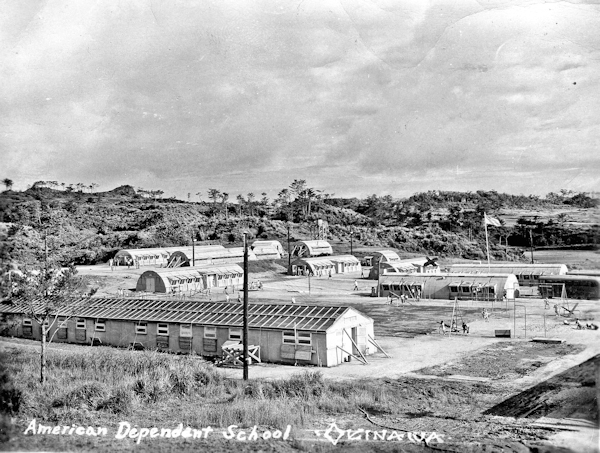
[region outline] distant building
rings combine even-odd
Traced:
[[[374,262],[375,262],[369,272],[369,279],[377,280],[380,272],[382,276],[397,273],[437,273],[440,271],[440,267],[436,262],[425,257],[419,257],[404,259],[389,259],[389,255],[385,256],[380,255],[382,259],[378,259],[377,254],[374,258]]]
[[[357,272],[361,272],[362,267],[359,260],[354,255],[335,255],[331,256],[298,258],[291,262],[290,275],[303,275],[326,276],[330,274],[336,274]]]
[[[228,263],[214,266],[184,267],[180,268],[148,270],[142,273],[137,282],[136,287],[136,291],[142,291],[156,293],[176,294],[185,293],[191,295],[204,292],[213,288],[223,288],[227,286],[236,287],[243,285],[243,270],[238,264]]]
[[[294,244],[291,252],[291,256],[302,257],[313,257],[331,255],[333,254],[333,250],[329,242],[322,240],[308,240],[304,241],[299,241]]]
[[[252,243],[251,250],[259,260],[266,259],[279,259],[285,255],[285,252],[280,242],[275,240],[257,240]]]
[[[568,269],[565,264],[538,264],[516,263],[492,263],[489,265],[481,263],[466,264],[454,264],[448,267],[449,273],[458,273],[463,274],[468,273],[477,274],[481,273],[504,274],[515,274],[521,287],[537,287],[540,282],[540,276],[547,275],[567,275]]]
[[[454,274],[444,273],[432,274],[411,273],[407,274],[388,274],[380,277],[379,288],[379,295],[383,297],[405,295],[412,298],[418,294],[420,298],[452,300],[456,298],[460,300],[471,300],[496,301],[501,300],[505,294],[508,299],[513,299],[519,296],[519,284],[515,275],[509,274],[502,275],[486,274]]]

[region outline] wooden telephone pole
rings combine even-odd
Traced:
[[[244,259],[243,264],[244,268],[243,287],[243,380],[248,380],[248,359],[249,355],[248,334],[248,239],[247,237],[248,233],[244,233]]]

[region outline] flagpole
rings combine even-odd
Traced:
[[[489,247],[489,243],[487,225],[487,217],[485,213],[484,214],[484,224],[486,240],[487,259],[488,263],[488,272],[490,272],[490,268],[491,266],[490,262]]]

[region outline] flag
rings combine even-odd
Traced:
[[[497,218],[491,217],[484,213],[484,221],[486,225],[490,225],[499,227],[502,226],[500,222]]]

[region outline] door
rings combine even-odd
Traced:
[[[353,341],[352,350],[353,354],[358,354],[358,349],[354,346],[357,345],[358,338],[357,331],[357,327],[352,327],[351,330],[351,337]]]
[[[155,292],[155,279],[152,277],[147,277],[146,280],[146,291],[149,292]]]

